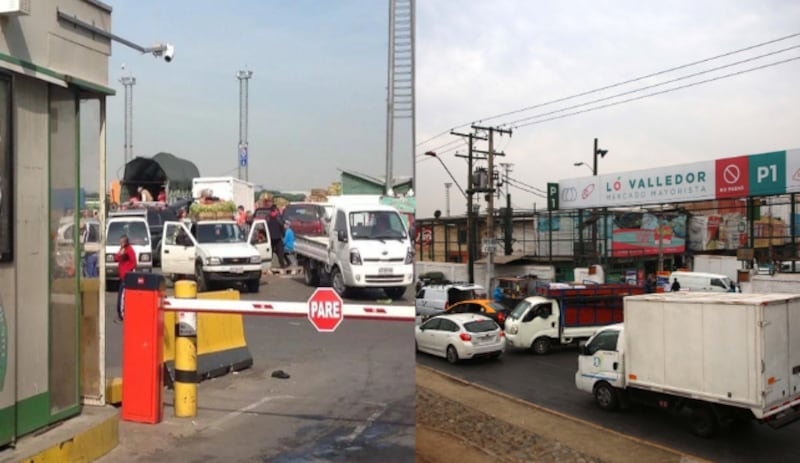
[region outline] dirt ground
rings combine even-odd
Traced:
[[[614,463],[618,462],[683,463],[698,462],[702,460],[659,445],[638,439],[525,402],[422,366],[417,366],[416,373],[417,392],[416,401],[417,419],[416,450],[418,463],[441,463],[457,461],[461,463],[506,462],[510,463],[539,462]]]

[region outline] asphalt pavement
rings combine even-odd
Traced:
[[[754,423],[734,429],[726,429],[715,439],[702,439],[690,434],[680,417],[673,417],[659,410],[638,407],[614,413],[605,412],[596,407],[592,395],[576,390],[574,376],[577,369],[577,350],[573,347],[564,347],[544,356],[538,356],[525,351],[509,350],[497,361],[479,360],[450,365],[445,359],[422,354],[416,354],[417,362],[536,404],[595,423],[610,429],[650,441],[710,460],[725,462],[773,461],[778,462],[800,461],[800,422],[778,430]]]
[[[120,430],[120,446],[101,461],[119,463],[138,461],[221,461],[273,461],[281,463],[308,462],[415,461],[415,363],[413,355],[413,322],[345,320],[334,333],[318,334],[307,319],[293,318],[244,316],[248,346],[254,359],[254,368],[201,383],[198,388],[198,416],[192,419],[174,418],[171,390],[165,392],[165,420],[156,426],[122,422]],[[301,277],[271,276],[257,294],[241,293],[243,300],[306,301],[314,289],[303,285]],[[107,370],[109,375],[121,374],[121,325],[113,322],[115,293],[107,293]],[[381,291],[366,291],[344,302],[374,303],[385,297]],[[404,299],[392,304],[413,305],[413,291],[409,290]],[[291,376],[288,380],[270,377],[274,370],[283,370]]]

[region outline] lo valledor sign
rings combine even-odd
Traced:
[[[559,181],[559,191],[558,205],[560,209],[572,209],[629,206],[652,204],[773,195],[796,192],[800,192],[800,149],[742,156],[674,166]]]

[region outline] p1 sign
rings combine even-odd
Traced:
[[[750,196],[772,195],[783,194],[786,190],[786,151],[782,151],[749,156],[749,176]]]

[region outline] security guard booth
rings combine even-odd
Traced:
[[[99,0],[64,0],[30,1],[0,1],[0,135],[0,445],[8,444],[17,438],[80,413],[85,398],[102,404],[103,364],[103,283],[81,278],[81,220],[83,201],[79,188],[102,192],[105,181],[105,97],[114,93],[108,86],[108,61],[112,46],[109,40],[77,28],[58,16],[62,13],[110,30],[111,8]],[[90,362],[81,362],[82,350],[91,347]],[[92,382],[81,384],[86,371],[91,371]],[[86,335],[85,319],[92,331]],[[89,158],[92,165],[80,165]]]

